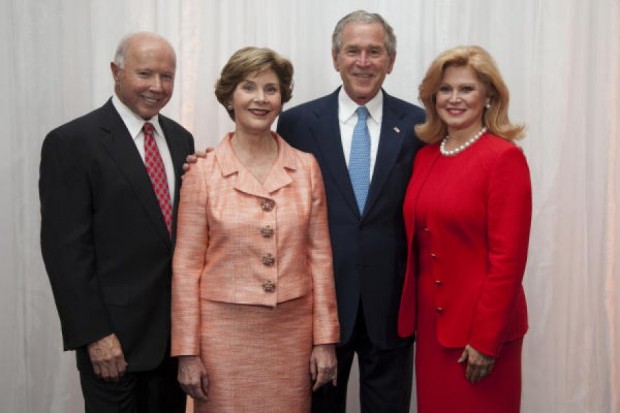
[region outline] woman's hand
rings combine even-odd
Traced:
[[[337,384],[337,362],[334,344],[323,344],[321,345],[316,345],[313,347],[310,359],[310,367],[311,377],[314,382],[313,391],[315,391],[323,385],[331,381],[334,386]]]
[[[481,353],[469,345],[467,345],[464,350],[458,361],[460,363],[467,362],[466,373],[465,372],[466,379],[473,383],[477,383],[491,372],[496,358]]]
[[[193,398],[206,401],[208,397],[208,386],[209,382],[206,369],[202,361],[199,356],[180,356],[178,359],[178,381],[183,391]]]

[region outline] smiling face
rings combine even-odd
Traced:
[[[158,114],[161,109],[168,103],[173,92],[176,61],[174,51],[164,39],[153,36],[139,35],[128,40],[122,66],[115,62],[111,64],[115,85],[115,91],[117,96],[126,106],[143,119],[147,120]]]
[[[233,108],[235,121],[237,130],[252,134],[259,134],[269,131],[275,119],[280,113],[282,105],[282,100],[279,79],[273,70],[269,69],[259,72],[255,72],[251,74],[239,83],[236,87],[231,98],[231,104]]]
[[[345,91],[350,98],[360,105],[364,105],[374,97],[379,91],[387,74],[391,73],[396,56],[389,56],[385,45],[385,32],[383,26],[379,23],[364,24],[355,22],[350,22],[344,27],[342,33],[342,43],[339,51],[332,56],[335,69],[340,73]]]
[[[436,94],[436,107],[439,117],[447,125],[448,133],[452,138],[469,138],[478,132],[483,126],[484,107],[488,100],[486,85],[479,80],[474,70],[468,66],[450,66],[445,69],[442,81]]]

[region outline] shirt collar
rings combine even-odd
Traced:
[[[292,183],[292,179],[287,170],[295,170],[297,165],[295,150],[291,147],[276,133],[272,132],[272,137],[278,141],[278,156],[266,180],[261,185],[240,162],[234,153],[231,143],[233,133],[228,133],[216,148],[214,152],[223,177],[228,178],[237,172],[237,178],[235,179],[234,186],[237,190],[250,194],[263,197],[270,197],[271,194],[279,189]]]
[[[360,106],[350,98],[342,87],[338,95],[339,113],[339,119],[341,123],[345,123],[351,119],[356,113],[357,108]],[[383,99],[383,91],[381,90],[365,105],[369,113],[371,118],[375,123],[380,124],[382,119]]]
[[[229,131],[224,137],[220,143],[216,147],[214,151],[223,175],[228,176],[244,168],[234,153],[231,143],[234,133]],[[278,168],[295,170],[297,166],[295,152],[295,150],[276,133],[272,131],[271,134],[278,144],[278,153],[273,170]]]
[[[112,98],[112,103],[126,126],[131,136],[134,140],[141,136],[143,126],[145,122],[149,122],[153,124],[157,135],[164,137],[163,131],[159,123],[159,118],[157,115],[149,120],[145,120],[136,114],[120,100],[116,94]]]

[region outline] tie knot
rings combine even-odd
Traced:
[[[358,120],[361,121],[366,121],[369,113],[368,112],[367,108],[364,106],[359,106],[356,111],[358,116]]]
[[[154,126],[149,122],[145,122],[143,126],[143,131],[145,135],[149,135],[153,136],[154,134]]]

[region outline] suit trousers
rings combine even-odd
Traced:
[[[408,343],[401,347],[389,349],[380,349],[373,345],[368,335],[365,323],[363,311],[360,304],[353,334],[349,342],[339,346],[336,350],[338,362],[338,375],[337,386],[328,383],[313,393],[312,406],[312,413],[346,413],[347,387],[354,356],[357,352],[360,382],[359,389],[361,413],[409,413],[412,386],[413,368],[413,342]]]
[[[110,382],[102,380],[94,374],[90,359],[86,348],[76,350],[76,357],[85,404],[85,413],[185,413],[185,407],[186,395],[181,389],[176,379],[177,375],[177,360],[167,356],[159,367],[153,370],[138,372],[126,372],[118,382]]]

